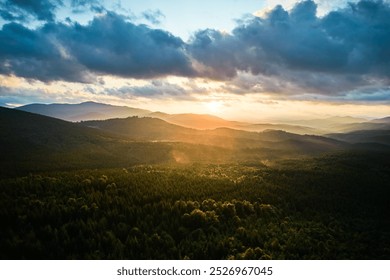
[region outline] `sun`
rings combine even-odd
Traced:
[[[221,112],[221,110],[223,103],[220,101],[210,101],[205,104],[208,110],[209,111],[213,113],[217,113]]]

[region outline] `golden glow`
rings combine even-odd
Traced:
[[[0,86],[11,87],[15,87],[20,86],[22,80],[25,80],[14,76],[6,76],[0,75]]]
[[[220,101],[211,101],[205,104],[209,111],[212,113],[216,114],[221,112],[221,108],[223,105],[224,104]]]
[[[212,114],[230,120],[234,120],[261,123],[268,122],[287,121],[301,119],[315,119],[333,116],[346,116],[370,118],[380,118],[390,115],[390,104],[346,102],[287,100],[287,97],[269,93],[234,94],[226,92],[225,83],[212,81],[198,78],[196,79],[169,77],[160,80],[182,88],[187,92],[181,96],[165,96],[146,96],[134,95],[130,92],[118,92],[117,90],[127,86],[132,87],[149,86],[152,81],[109,77],[111,76],[103,76],[99,78],[102,83],[90,84],[85,84],[65,82],[57,82],[45,83],[37,81],[32,82],[22,78],[0,75],[0,86],[9,88],[9,91],[0,92],[0,97],[9,105],[24,105],[30,103],[78,103],[88,101],[92,101],[116,105],[135,107],[155,111],[159,111],[173,114],[182,113]]]

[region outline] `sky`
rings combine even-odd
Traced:
[[[256,121],[319,118],[334,116],[350,116],[377,118],[390,116],[390,2],[383,0],[332,1],[250,0],[127,0],[0,0],[0,106],[13,107],[33,103],[77,103],[91,101],[142,108],[170,113],[196,113],[213,114],[229,119]]]

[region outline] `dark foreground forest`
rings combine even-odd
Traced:
[[[2,229],[0,233],[0,258],[5,259],[390,259],[390,187],[390,157],[386,154],[341,153],[309,159],[283,160],[253,164],[175,164],[136,165],[127,168],[82,170],[63,172],[44,172],[0,180],[0,217]]]

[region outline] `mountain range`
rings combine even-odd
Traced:
[[[16,109],[28,112],[39,114],[56,118],[62,119],[67,121],[76,122],[84,120],[100,120],[114,118],[125,118],[125,117],[138,115],[139,116],[145,116],[153,112],[147,110],[135,108],[124,106],[116,106],[100,103],[93,102],[89,101],[78,104],[31,104],[19,107]]]
[[[361,118],[346,117],[331,117],[322,119],[302,120],[292,120],[273,123],[251,123],[226,120],[216,116],[205,114],[169,114],[162,112],[153,112],[148,110],[123,106],[117,106],[93,102],[85,102],[78,104],[32,104],[19,107],[15,109],[61,119],[73,122],[89,121],[94,120],[103,120],[115,118],[125,118],[133,116],[158,118],[169,123],[185,127],[204,130],[207,129],[214,129],[222,127],[255,132],[260,132],[268,130],[281,130],[292,133],[304,135],[304,134],[321,135],[332,133],[342,133],[360,130],[381,130],[390,129],[390,117],[381,119],[369,120]]]
[[[73,106],[67,105],[26,106],[16,109],[0,108],[0,166],[2,175],[38,170],[55,170],[110,167],[125,167],[133,164],[206,162],[210,163],[253,162],[320,155],[326,153],[373,151],[390,152],[390,129],[388,129],[388,118],[361,123],[366,127],[383,125],[383,129],[357,130],[346,133],[334,133],[325,135],[297,134],[281,130],[264,130],[260,132],[236,129],[247,124],[226,121],[215,116],[188,114],[170,115],[162,113],[152,113],[146,110],[87,102]],[[100,115],[133,113],[146,116],[138,116],[72,122],[42,115],[45,113],[74,119],[80,112],[80,108],[91,108],[84,111],[85,115]],[[190,120],[216,121],[207,129],[198,129],[174,124],[162,119],[171,118],[178,122],[191,124]],[[236,128],[222,127],[214,128],[217,122],[223,125],[227,122],[235,124]],[[31,109],[46,108],[40,114],[25,112],[24,109]],[[70,108],[68,114],[65,108]],[[58,113],[54,108],[59,108]]]
[[[205,114],[193,114],[189,113],[183,114],[169,114],[162,112],[152,112],[148,110],[123,106],[118,106],[92,102],[86,102],[78,104],[32,104],[23,106],[16,108],[19,110],[30,112],[74,122],[94,120],[104,120],[114,118],[124,118],[133,116],[158,118],[173,124],[196,129],[213,129],[223,127],[252,131],[263,131],[269,129],[283,130],[288,132],[300,134],[312,134],[317,132],[315,129],[298,125],[280,124],[271,124],[267,123],[259,124],[253,124],[244,122],[230,121],[216,116]]]

